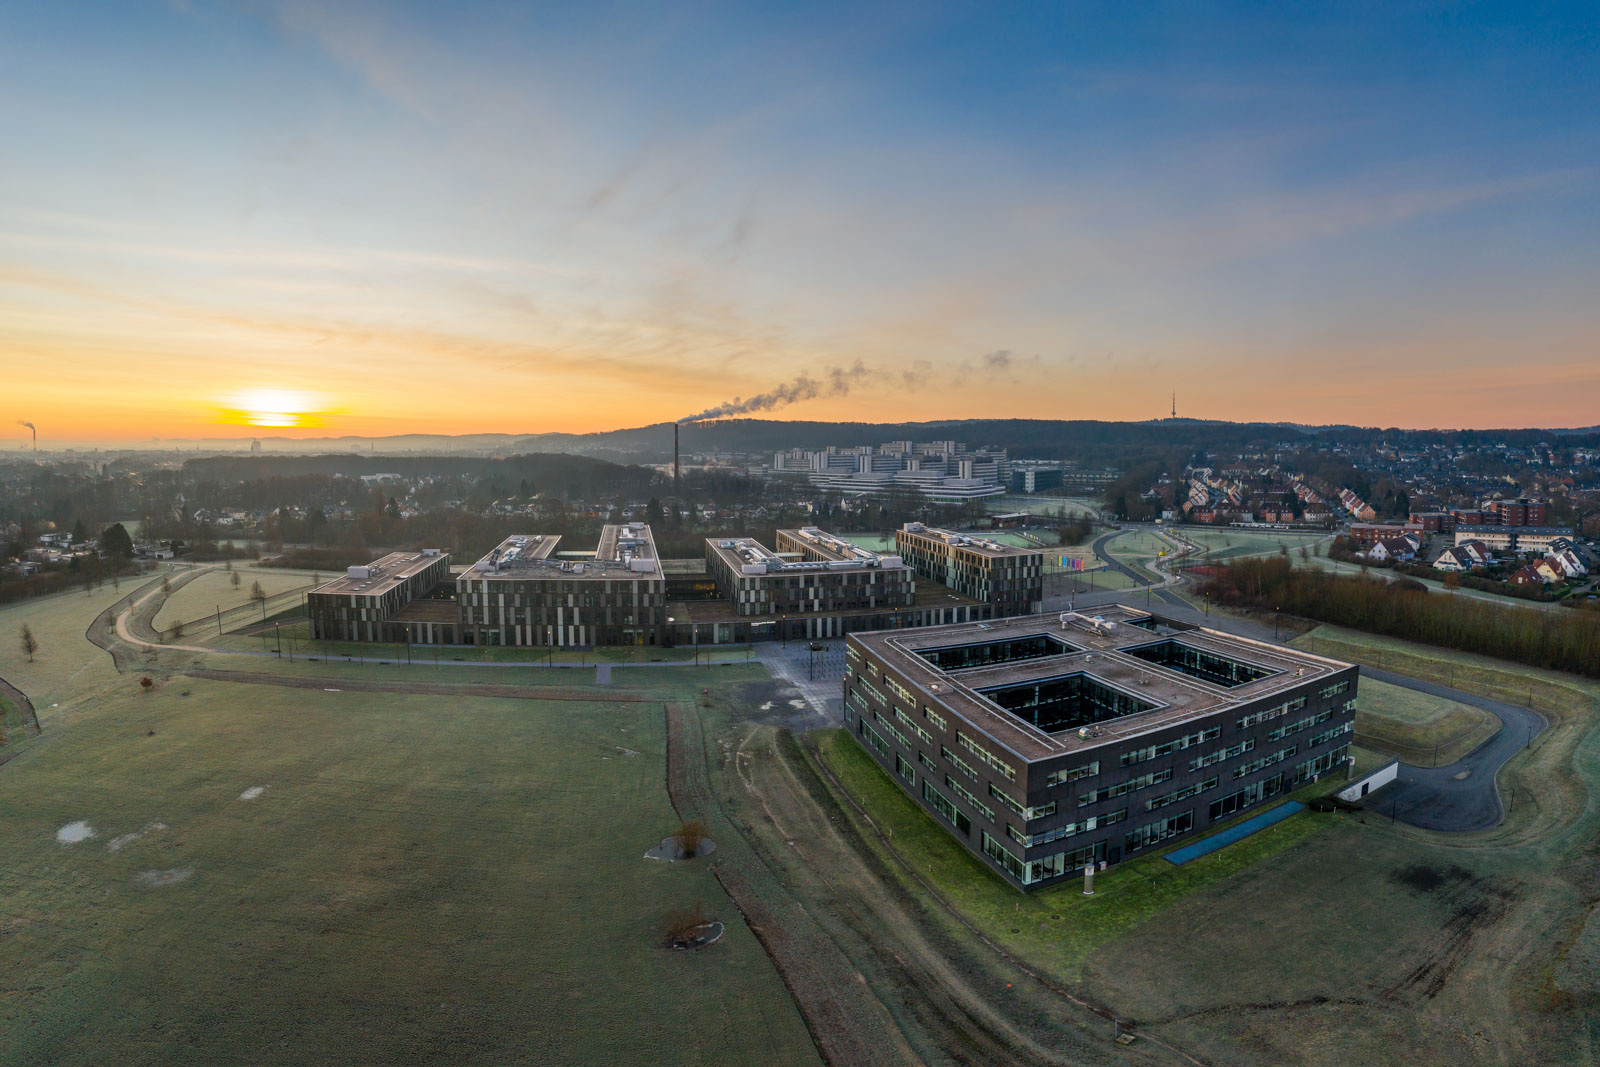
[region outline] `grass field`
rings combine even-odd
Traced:
[[[664,791],[663,718],[658,701],[545,701],[320,692],[185,679],[153,693],[110,696],[89,716],[0,768],[7,817],[0,824],[0,897],[6,959],[0,1002],[0,1063],[115,1061],[207,1064],[225,1062],[817,1063],[807,1031],[770,964],[703,864],[648,863],[641,856],[677,823]],[[662,948],[663,916],[698,900],[729,927],[721,942],[694,954]],[[64,846],[57,829],[84,820],[98,836]]]
[[[1356,733],[1365,746],[1383,751],[1414,765],[1433,766],[1452,762],[1475,749],[1499,730],[1502,725],[1496,716],[1480,708],[1368,678],[1360,682]]]
[[[1301,814],[1181,867],[1160,858],[1169,848],[1120,864],[1097,879],[1095,897],[1083,897],[1078,879],[1022,895],[983,865],[910,799],[842,729],[816,735],[816,757],[837,779],[847,795],[864,806],[907,865],[924,876],[939,893],[991,939],[1024,958],[1071,982],[1081,979],[1083,963],[1094,948],[1203,887],[1302,840],[1329,823],[1326,817]],[[1187,836],[1172,847],[1191,842]],[[868,827],[867,840],[877,840]]]
[[[72,701],[100,691],[118,678],[110,658],[84,640],[85,629],[99,612],[154,577],[121,579],[119,586],[109,582],[88,594],[78,591],[25,601],[0,607],[0,675],[31,697],[43,724],[52,705]],[[40,647],[31,664],[21,650],[19,640],[24,623],[31,629]]]
[[[231,574],[220,569],[202,574],[175,590],[156,615],[154,625],[157,630],[166,630],[180,620],[192,629],[203,630],[219,607],[224,612],[250,603],[252,586],[258,581],[269,597],[297,589],[310,589],[313,585],[313,573],[248,567],[235,563],[235,570],[241,583],[235,588],[231,583]],[[231,628],[239,623],[225,621],[225,628]]]
[[[1163,581],[1162,576],[1153,570],[1153,565],[1163,551],[1169,557],[1175,557],[1179,551],[1172,541],[1154,532],[1136,529],[1123,531],[1110,539],[1105,546],[1108,553],[1120,562],[1156,582]]]
[[[1176,531],[1185,538],[1199,544],[1206,550],[1204,558],[1210,562],[1245,556],[1277,553],[1285,546],[1296,559],[1302,546],[1314,546],[1328,538],[1320,533],[1238,531],[1230,529],[1212,529],[1185,526]]]
[[[1291,643],[1305,650],[1391,670],[1512,703],[1570,713],[1593,713],[1600,708],[1600,682],[1561,672],[1545,670],[1469,653],[1463,653],[1327,625],[1320,625]]]

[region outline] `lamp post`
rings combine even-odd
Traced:
[[[1279,630],[1281,618],[1281,607],[1275,607],[1274,641],[1277,642],[1279,639]]]
[[[412,663],[412,650],[411,645],[412,641],[411,626],[405,625],[406,645],[408,668]]]

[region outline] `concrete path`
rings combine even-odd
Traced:
[[[823,646],[822,652],[812,653],[807,641],[790,641],[787,646],[774,642],[761,643],[756,647],[755,660],[766,666],[771,675],[798,689],[812,709],[829,725],[841,723],[843,715],[842,683],[846,661],[842,638],[818,642]]]

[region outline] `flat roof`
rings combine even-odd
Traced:
[[[1025,761],[1037,761],[1120,742],[1139,735],[1277,695],[1350,668],[1351,664],[1172,620],[1116,604],[1091,613],[1052,613],[963,624],[849,635],[916,688]],[[982,691],[1080,674],[1154,707],[1093,724],[1082,737],[1077,730],[1050,733],[1023,720],[984,695]],[[1157,664],[1128,651],[1169,641],[1234,660],[1268,673],[1261,677],[1228,687]],[[1043,634],[1066,643],[1061,653],[955,670],[940,669],[920,654],[928,651],[996,643]]]
[[[785,530],[778,532],[791,535],[825,558],[821,560],[798,560],[767,548],[754,538],[740,537],[706,537],[707,548],[719,557],[734,573],[763,574],[796,574],[873,569],[889,570],[906,566],[898,555],[884,556],[862,548],[852,553],[836,545],[849,543],[812,529],[812,535],[822,535],[813,542],[803,535],[803,531]],[[745,567],[766,568],[747,571]]]
[[[477,562],[461,577],[472,580],[585,579],[615,579],[623,577],[662,577],[662,566],[657,557],[650,527],[644,523],[607,524],[602,527],[599,544],[593,555],[573,558],[574,553],[556,553],[560,535],[512,535]]]
[[[939,583],[919,578],[916,583],[913,604],[904,606],[886,606],[816,612],[781,612],[790,622],[821,617],[850,617],[895,614],[936,607],[952,607],[976,605],[983,602],[958,593]],[[729,601],[720,597],[714,600],[695,600],[673,601],[668,604],[668,613],[679,620],[700,624],[745,622],[755,625],[776,624],[779,620],[779,614],[750,616],[737,614]]]
[[[312,595],[318,594],[382,596],[403,582],[442,560],[448,564],[448,556],[438,549],[423,550],[391,553],[366,565],[367,577],[352,576],[349,572],[310,591]]]
[[[777,530],[778,535],[788,537],[804,545],[806,549],[829,561],[842,562],[850,561],[865,562],[883,559],[883,555],[855,544],[844,537],[826,532],[814,526]]]
[[[913,522],[905,524],[899,532],[929,538],[982,555],[998,558],[1008,556],[1042,555],[1044,550],[1039,547],[1024,548],[1005,544],[979,533],[947,530]]]

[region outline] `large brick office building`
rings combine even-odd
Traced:
[[[851,635],[847,640],[844,714],[851,733],[915,800],[981,859],[1018,887],[1042,886],[1098,862],[1116,863],[1183,834],[1198,831],[1344,766],[1352,737],[1358,671],[1352,665],[1161,618],[1132,608],[1112,607],[1093,619],[1076,614],[1017,617],[982,624]]]

